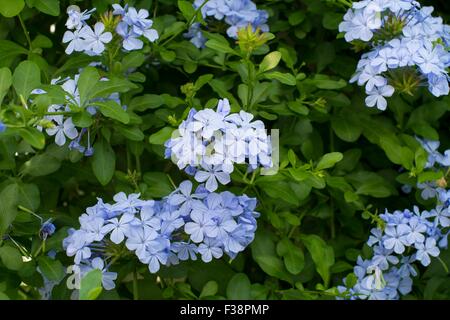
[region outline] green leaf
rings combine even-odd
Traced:
[[[161,172],[146,172],[143,177],[144,181],[148,187],[146,191],[145,190],[147,196],[156,198],[163,197],[170,193],[174,190],[167,175]]]
[[[380,141],[381,146],[386,153],[387,157],[394,163],[401,165],[405,168],[409,170],[413,168],[414,164],[415,156],[413,152],[408,147],[402,146],[397,144],[394,140],[387,137],[382,137]]]
[[[144,63],[146,59],[145,55],[141,52],[137,51],[132,51],[125,56],[122,61],[122,70],[127,70],[131,68],[137,68],[139,67]]]
[[[161,145],[163,145],[171,136],[174,129],[170,127],[165,127],[150,136],[149,139],[150,144]]]
[[[98,81],[95,85],[90,92],[90,96],[89,99],[96,98],[105,98],[109,97],[112,93],[121,93],[128,92],[129,90],[137,88],[133,83],[125,79],[116,78],[112,78],[104,81]]]
[[[80,102],[83,107],[87,101],[91,99],[97,84],[99,82],[100,76],[97,70],[93,67],[86,67],[80,75],[78,82],[78,88],[80,96]]]
[[[6,67],[0,69],[0,106],[2,103],[4,98],[8,92],[12,84],[12,76],[11,71],[7,68]]]
[[[34,48],[52,48],[53,46],[51,39],[43,35],[40,34],[36,36],[36,37],[32,42],[33,49]]]
[[[47,256],[40,256],[37,260],[39,268],[44,276],[48,279],[54,281],[58,282],[62,280],[65,276],[65,272],[64,267],[60,261],[55,259],[53,259]]]
[[[213,280],[209,281],[204,285],[204,286],[200,294],[199,298],[201,298],[213,296],[218,292],[218,285],[216,281],[211,281]]]
[[[195,81],[194,87],[195,91],[197,91],[199,90],[210,81],[212,80],[214,76],[211,74],[205,74],[201,76]]]
[[[297,196],[289,185],[286,181],[274,181],[258,179],[257,184],[258,186],[273,199],[281,199],[289,203],[297,206],[300,203]]]
[[[331,153],[325,154],[319,161],[317,165],[316,169],[320,170],[327,169],[333,167],[336,163],[340,162],[343,158],[343,154],[339,152],[333,152]]]
[[[193,2],[179,0],[178,3],[178,7],[186,20],[189,23],[193,16],[194,18],[195,12],[196,12],[192,3]]]
[[[235,51],[230,47],[228,42],[224,41],[220,41],[216,39],[211,39],[213,40],[208,40],[205,44],[205,46],[211,49],[221,53],[227,53],[237,55]]]
[[[176,56],[176,53],[173,51],[164,49],[160,49],[160,55],[163,60],[167,62],[171,62],[175,60]]]
[[[88,112],[84,110],[82,111],[77,113],[72,116],[72,118],[74,125],[78,126],[76,127],[86,128],[90,127],[93,123],[92,115]]]
[[[92,105],[95,105],[99,107],[101,113],[105,116],[116,120],[125,124],[128,124],[130,120],[130,117],[128,113],[116,102],[112,100],[107,100],[109,101],[101,102],[96,102]]]
[[[327,245],[323,239],[316,235],[300,235],[301,239],[308,250],[316,266],[316,270],[322,278],[324,282],[325,287],[328,287],[330,279],[330,270],[331,266],[335,263],[334,252],[332,247]]]
[[[293,26],[297,26],[298,25],[304,21],[306,17],[306,15],[304,11],[297,11],[290,14],[289,13],[288,20],[289,24]]]
[[[277,51],[275,51],[266,55],[263,60],[259,66],[259,72],[262,73],[272,69],[276,67],[281,59],[281,53]]]
[[[123,126],[118,125],[114,127],[116,128],[115,129],[126,138],[133,141],[140,141],[144,140],[145,137],[143,132],[142,131],[142,130],[137,127],[133,127]]]
[[[33,211],[35,211],[39,208],[40,204],[40,191],[37,185],[18,182],[17,184],[18,200],[18,204],[24,207]]]
[[[344,141],[349,142],[355,142],[359,138],[362,133],[363,129],[358,121],[354,121],[354,117],[350,115],[342,116],[344,115],[334,115],[331,120],[331,125],[334,131],[338,137]]]
[[[129,104],[129,108],[134,111],[145,111],[148,109],[155,109],[161,106],[165,103],[164,99],[159,95],[153,94],[145,94],[145,95],[133,98]]]
[[[26,55],[28,54],[28,50],[17,44],[11,41],[7,40],[0,40],[0,64],[3,65],[9,65],[12,59],[19,55]]]
[[[27,100],[32,90],[38,88],[41,84],[39,67],[34,62],[30,61],[22,61],[15,70],[13,75],[12,82],[14,88],[15,88],[17,95],[22,95],[25,100]]]
[[[45,137],[43,133],[35,128],[31,127],[25,127],[27,128],[22,128],[18,129],[18,131],[21,137],[28,143],[32,146],[38,149],[43,149],[45,146]]]
[[[102,291],[102,271],[98,269],[94,269],[89,272],[82,278],[80,283],[79,298],[81,300],[95,300],[99,296]]]
[[[305,261],[304,254],[301,248],[293,244],[288,238],[284,238],[278,243],[277,248],[277,253],[284,258],[284,262],[287,270],[291,273],[295,275],[299,274],[303,270],[305,265]]]
[[[19,201],[19,197],[18,188],[17,184],[12,184],[5,187],[0,194],[0,237],[2,236],[16,217],[17,213],[17,208]]]
[[[251,299],[251,283],[246,274],[242,273],[236,273],[230,280],[228,284],[226,292],[227,294],[227,298],[233,300],[247,300]]]
[[[11,270],[16,271],[20,270],[23,266],[23,262],[22,255],[18,249],[14,247],[8,246],[2,246],[4,247],[0,247],[0,259],[7,269]]]
[[[326,12],[323,17],[322,24],[324,28],[331,30],[337,30],[339,25],[343,18],[343,17],[341,13],[330,12]]]
[[[33,6],[40,11],[49,15],[55,16],[59,16],[60,14],[60,9],[59,0],[33,0]]]
[[[309,82],[313,85],[320,89],[329,90],[334,90],[341,89],[347,86],[347,82],[343,79],[335,80],[330,79],[328,76],[320,75],[318,74],[312,79],[307,82]]]
[[[421,183],[435,181],[441,179],[443,176],[443,172],[440,171],[436,172],[430,171],[426,171],[428,172],[423,172],[418,175],[418,183]]]
[[[91,164],[94,174],[101,185],[105,186],[110,182],[114,174],[115,169],[116,157],[114,151],[108,143],[103,139],[99,139],[94,145],[94,153]]]
[[[270,234],[267,230],[263,231],[259,230],[257,233],[254,240],[251,245],[253,259],[255,260],[264,272],[273,277],[284,280],[291,282],[291,277],[285,269],[283,261],[279,258],[275,250],[275,245],[273,241],[270,236]]]
[[[264,73],[263,77],[264,76],[267,79],[274,79],[279,81],[284,84],[292,86],[295,86],[297,82],[296,78],[291,74],[289,73],[283,73],[276,71],[275,71],[268,73]]]
[[[40,176],[45,176],[50,174],[58,170],[61,165],[61,161],[54,157],[48,154],[44,153],[45,154],[40,154],[33,157],[29,160],[25,162],[21,169],[23,174],[25,174],[37,177]]]
[[[1,14],[6,17],[13,17],[19,14],[23,9],[25,4],[24,0],[0,0],[0,14]]]

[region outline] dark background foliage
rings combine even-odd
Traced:
[[[423,153],[414,139],[414,134],[441,140],[442,147],[450,147],[448,123],[449,98],[436,99],[420,89],[414,96],[397,96],[391,99],[389,110],[383,113],[365,107],[361,89],[347,83],[354,71],[360,55],[338,35],[337,27],[347,9],[337,0],[256,1],[259,8],[268,10],[270,30],[276,37],[251,58],[257,65],[269,51],[279,50],[283,58],[277,70],[294,78],[294,85],[262,77],[253,83],[259,94],[251,104],[250,112],[265,122],[267,127],[280,130],[280,172],[275,176],[258,176],[251,182],[235,172],[229,189],[237,194],[244,192],[259,199],[258,231],[254,243],[233,261],[223,259],[207,264],[197,261],[162,269],[156,276],[148,273],[145,266],[138,266],[141,276],[138,281],[139,297],[143,299],[216,297],[266,299],[334,299],[334,289],[352,269],[358,255],[367,254],[365,245],[375,214],[390,210],[427,206],[414,190],[409,194],[402,193],[401,186],[406,183],[413,185],[423,172]],[[162,41],[144,49],[144,59],[132,78],[139,87],[121,95],[136,120],[126,128],[133,128],[134,135],[124,133],[112,119],[103,120],[95,126],[95,139],[109,135],[114,158],[85,158],[73,151],[57,147],[49,137],[43,150],[32,149],[17,136],[0,137],[0,213],[7,211],[8,191],[19,195],[17,202],[46,218],[53,217],[59,231],[47,241],[46,250],[56,250],[58,265],[52,266],[57,270],[72,263],[60,246],[69,226],[77,226],[77,218],[100,197],[108,201],[118,191],[135,192],[137,185],[145,198],[159,198],[174,190],[168,177],[177,183],[187,178],[170,161],[163,158],[163,142],[168,136],[166,128],[174,128],[183,117],[187,106],[202,108],[222,97],[229,98],[235,111],[245,104],[238,88],[248,84],[248,75],[242,68],[240,59],[209,48],[199,51],[180,35],[165,46]],[[0,39],[12,41],[26,49],[26,54],[15,54],[0,44],[0,66],[14,70],[20,61],[27,59],[38,63],[44,84],[54,77],[72,75],[90,62],[85,56],[66,56],[61,40],[65,29],[65,7],[75,3],[83,9],[96,7],[98,14],[108,10],[112,1],[52,1],[61,9],[52,15],[27,6],[20,14],[35,44],[30,50],[18,19],[0,17]],[[9,265],[5,252],[0,267],[0,292],[13,299],[39,297],[36,289],[44,283],[35,268],[44,252],[28,262]],[[429,268],[420,270],[409,299],[449,298],[450,279],[439,262],[434,261]],[[175,0],[128,1],[137,7],[149,9],[160,34],[168,33],[175,20],[184,21]],[[41,241],[36,236],[39,224],[19,210],[13,223],[4,231],[33,252]],[[101,298],[132,298],[132,280],[129,276],[135,267],[135,261],[120,261],[113,269],[119,272],[116,290],[102,293]],[[102,186],[93,170],[93,161],[115,161],[113,178]],[[213,78],[189,99],[180,87],[210,73]],[[437,8],[435,13],[447,18],[450,13],[450,4],[445,0],[422,1]],[[341,161],[327,165],[320,164],[323,155],[336,152],[344,154]],[[63,282],[53,290],[53,299],[66,299],[71,295]],[[3,104],[20,103],[12,90]],[[441,258],[450,264],[450,254],[445,250]],[[235,42],[228,40],[231,47],[237,49]],[[1,245],[11,247],[5,239]],[[224,26],[215,25],[220,33]],[[56,32],[49,32],[53,24]]]

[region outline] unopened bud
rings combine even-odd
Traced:
[[[446,188],[447,186],[447,182],[445,178],[443,177],[441,178],[440,179],[436,181],[437,186],[441,188]]]

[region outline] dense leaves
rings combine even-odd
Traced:
[[[435,172],[425,167],[427,155],[414,136],[441,141],[442,150],[450,148],[448,125],[449,97],[434,98],[425,88],[418,88],[413,95],[399,94],[390,99],[388,109],[383,112],[366,108],[363,89],[348,83],[360,57],[337,33],[349,1],[331,0],[265,0],[255,1],[258,8],[268,11],[269,33],[244,33],[229,39],[225,24],[210,17],[204,18],[192,5],[192,1],[156,0],[125,1],[134,7],[147,9],[160,38],[144,42],[142,49],[131,51],[122,50],[120,37],[116,35],[100,58],[77,52],[67,55],[62,40],[66,29],[66,8],[75,3],[83,11],[96,7],[95,20],[111,8],[112,1],[26,0],[0,0],[0,125],[5,122],[7,129],[0,133],[0,298],[21,299],[38,299],[44,296],[42,289],[52,280],[51,295],[53,299],[70,299],[72,292],[67,287],[72,259],[67,257],[62,244],[69,228],[79,228],[78,218],[101,197],[108,203],[117,192],[140,193],[144,199],[158,199],[171,193],[180,182],[190,178],[164,155],[164,144],[192,109],[215,108],[219,99],[228,98],[233,112],[245,110],[264,122],[266,128],[280,130],[268,133],[280,140],[272,146],[279,157],[277,174],[265,175],[261,169],[246,173],[246,167],[237,165],[231,176],[232,182],[218,190],[258,198],[257,211],[261,213],[255,238],[249,247],[232,260],[224,258],[210,262],[186,261],[176,266],[162,267],[157,274],[150,274],[146,266],[127,256],[115,261],[110,270],[118,273],[115,290],[102,290],[102,273],[95,269],[80,280],[78,299],[180,299],[334,299],[343,280],[352,282],[352,269],[359,255],[367,255],[366,240],[380,213],[420,205],[425,210],[429,204],[420,197],[420,191],[404,192],[401,186],[447,178],[448,172]],[[450,265],[450,253],[443,249],[440,261],[433,259],[428,269],[420,267],[409,299],[450,299],[449,278],[443,265]],[[79,101],[73,95],[69,110],[61,109],[49,116],[70,116],[73,123],[62,124],[64,141],[48,130],[49,106],[64,104],[69,94],[62,88],[67,76],[72,80],[77,73]],[[206,45],[200,49],[183,36],[193,23],[201,23]],[[450,12],[445,1],[423,1],[436,7],[436,12],[446,20]],[[47,238],[43,237],[42,223],[50,218],[57,231]],[[115,32],[104,15],[105,32]],[[80,143],[77,147],[68,148],[72,141]],[[78,132],[70,138],[72,125]]]

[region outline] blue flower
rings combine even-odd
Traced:
[[[232,38],[237,38],[237,32],[241,29],[247,27],[249,24],[255,31],[258,27],[261,31],[266,32],[270,30],[267,24],[268,16],[268,12],[264,10],[258,10],[255,3],[249,0],[210,0],[204,4],[205,0],[194,0],[194,8],[198,8],[202,6],[201,13],[202,11],[203,18],[212,17],[218,20],[222,20],[230,26],[227,30],[227,35]],[[187,37],[197,38],[194,42],[198,48],[202,38],[197,26],[193,30],[188,32]]]
[[[82,28],[85,24],[86,23],[85,21],[89,19],[91,15],[96,9],[94,8],[88,11],[88,10],[81,12],[79,7],[75,5],[72,5],[67,8],[68,19],[65,25],[69,29],[74,29],[78,30]]]
[[[369,96],[366,100],[366,105],[370,107],[377,105],[378,109],[385,110],[387,105],[386,97],[391,97],[394,91],[391,86],[386,94],[380,94],[380,90],[384,90],[391,81],[397,81],[398,76],[390,77],[392,71],[399,68],[403,68],[408,71],[398,70],[399,74],[406,71],[416,75],[418,85],[427,85],[431,93],[436,96],[448,95],[450,91],[446,69],[450,66],[450,52],[441,44],[450,41],[449,26],[443,24],[443,19],[432,17],[433,7],[420,8],[420,4],[414,1],[404,0],[387,1],[381,0],[367,0],[353,3],[352,8],[348,10],[339,28],[340,32],[344,32],[346,41],[350,42],[357,40],[369,43],[370,51],[363,54],[356,71],[350,82],[357,82],[361,86],[367,83],[366,92]],[[390,37],[384,28],[388,23],[397,20],[404,25],[401,32]]]
[[[92,51],[98,55],[102,53],[105,49],[105,44],[109,43],[112,39],[112,34],[109,32],[104,32],[105,28],[104,24],[100,22],[97,22],[94,27],[94,30],[87,26],[83,27],[80,32],[80,37],[84,38],[84,46],[83,51]]]
[[[431,260],[430,256],[435,257],[436,257],[440,254],[440,250],[439,249],[436,245],[436,240],[432,238],[427,238],[426,242],[424,243],[417,244],[416,247],[417,248],[416,259],[421,262],[423,266],[427,266],[430,264]]]
[[[374,88],[371,90],[367,92],[368,96],[365,101],[368,107],[372,107],[376,106],[377,108],[378,109],[383,111],[386,110],[387,106],[387,102],[386,97],[390,97],[394,94],[394,90],[395,91],[393,87],[389,85],[386,85],[380,88]]]
[[[185,261],[190,259],[194,261],[197,260],[197,255],[198,249],[196,245],[192,243],[184,242],[177,242],[172,244],[171,250],[176,253],[180,261]]]
[[[199,182],[206,182],[205,186],[208,191],[213,192],[218,188],[217,180],[223,185],[227,184],[231,181],[229,173],[223,172],[221,165],[216,166],[212,166],[204,165],[202,169],[198,170],[195,175],[195,180]]]
[[[48,236],[52,236],[54,233],[56,229],[55,225],[52,222],[51,224],[52,219],[48,219],[48,220],[44,222],[41,226],[39,234],[43,240],[47,239]]]
[[[153,22],[149,17],[149,13],[146,9],[141,9],[138,11],[134,8],[127,5],[123,8],[119,5],[113,5],[114,10],[112,14],[122,16],[122,20],[116,28],[116,32],[123,38],[123,48],[128,51],[137,50],[141,49],[143,46],[143,41],[138,38],[143,37],[152,42],[156,41],[159,37],[159,36],[156,30],[152,28]]]
[[[216,239],[206,237],[202,243],[198,246],[198,251],[201,255],[202,260],[207,263],[211,261],[213,257],[217,259],[221,258],[223,254],[222,243]]]
[[[104,226],[107,232],[112,231],[110,237],[111,241],[117,244],[121,243],[124,239],[126,234],[131,226],[130,225],[134,218],[134,215],[130,214],[124,214],[120,219],[116,218],[113,218],[107,221],[110,223]]]
[[[7,128],[7,127],[1,120],[0,122],[0,133],[5,132]]]
[[[206,210],[204,210],[204,206],[193,209],[190,215],[192,221],[185,224],[184,229],[186,233],[190,235],[191,240],[196,243],[202,242],[205,236],[212,237],[217,237],[218,231],[215,222],[211,218]]]
[[[117,273],[115,272],[109,272],[105,266],[104,261],[99,257],[97,257],[92,260],[91,265],[92,270],[97,269],[101,271],[102,273],[102,285],[105,290],[111,290],[115,288],[115,284],[114,282],[117,278]]]

